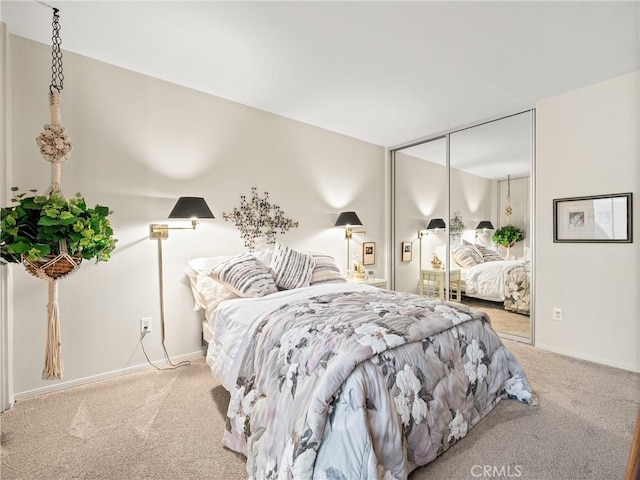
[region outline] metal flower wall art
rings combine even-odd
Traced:
[[[455,240],[459,240],[466,227],[462,219],[461,212],[459,211],[455,211],[453,216],[450,220],[450,226],[449,228],[450,234]]]
[[[268,192],[264,192],[264,197],[260,199],[256,187],[252,187],[251,192],[251,200],[248,202],[246,196],[242,195],[240,207],[235,209],[230,213],[224,213],[223,217],[225,221],[233,221],[239,230],[244,241],[244,246],[251,251],[255,251],[255,243],[257,238],[265,237],[267,243],[271,244],[276,242],[275,236],[279,233],[284,235],[288,230],[299,227],[297,222],[285,217],[283,212],[278,205],[271,204],[269,200]]]

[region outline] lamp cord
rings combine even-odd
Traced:
[[[182,361],[177,364],[173,364],[170,360],[163,341],[162,345],[165,354],[165,358],[169,365],[170,366],[159,367],[152,362],[149,358],[144,346],[143,339],[149,333],[145,330],[141,335],[140,339],[140,343],[147,362],[157,370],[172,370],[181,367],[186,366],[192,363],[189,361]]]
[[[181,367],[191,365],[191,362],[187,360],[174,364],[171,360],[165,345],[165,326],[164,303],[164,293],[163,268],[162,239],[158,237],[158,256],[159,278],[160,309],[161,329],[161,342],[164,354],[165,360],[169,366],[159,367],[151,362],[144,348],[143,338],[149,333],[146,330],[141,334],[140,343],[148,363],[158,370],[172,370]]]

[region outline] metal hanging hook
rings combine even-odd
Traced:
[[[64,79],[62,57],[61,44],[59,16],[59,9],[52,7],[53,11],[53,20],[52,25],[53,29],[52,38],[52,79],[50,87],[50,93],[54,94],[54,88],[58,93],[62,92]]]

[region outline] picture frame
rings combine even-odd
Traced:
[[[362,247],[362,261],[363,265],[371,265],[375,264],[375,242],[363,242]]]
[[[401,261],[404,262],[411,262],[412,260],[412,242],[408,241],[403,241],[402,243],[401,256]]]
[[[632,193],[615,194],[553,199],[553,243],[632,243]]]

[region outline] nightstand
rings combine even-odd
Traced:
[[[347,279],[347,283],[351,283],[369,285],[380,288],[387,289],[387,280],[378,278],[367,278],[369,279],[351,277]]]
[[[438,270],[428,269],[421,271],[420,280],[420,294],[436,298],[445,299],[445,270]],[[450,273],[451,300],[459,302],[461,301],[461,281],[460,270],[451,270]]]

